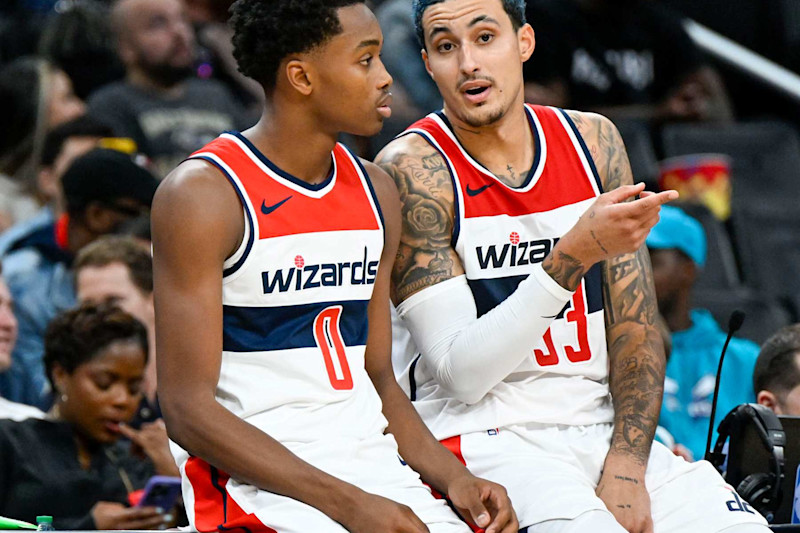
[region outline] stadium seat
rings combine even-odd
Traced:
[[[659,172],[657,159],[651,134],[647,126],[640,121],[626,120],[618,120],[614,121],[623,139],[630,162],[635,182],[644,182],[648,190],[655,191],[659,189],[657,181]]]
[[[762,205],[797,206],[800,201],[800,137],[793,127],[783,122],[771,121],[724,125],[673,124],[665,126],[662,133],[664,153],[667,157],[681,155],[701,153],[720,153],[732,157],[733,211],[740,206]]]
[[[760,344],[779,328],[792,323],[789,313],[777,302],[749,288],[742,287],[737,289],[719,290],[694,290],[692,297],[692,306],[709,310],[722,328],[726,328],[731,314],[736,309],[744,311],[746,318],[737,336],[746,338]]]
[[[739,248],[744,280],[746,284],[753,287],[790,305],[798,300],[800,293],[800,213],[795,209],[781,209],[775,206],[762,206],[754,205],[747,207],[743,206],[733,212],[732,219],[737,249]],[[796,314],[800,309],[793,309]]]
[[[707,254],[705,266],[699,274],[694,286],[696,290],[715,289],[731,289],[741,287],[742,283],[738,270],[730,237],[723,223],[712,214],[704,205],[697,203],[684,203],[675,204],[700,222],[705,230],[707,243]]]

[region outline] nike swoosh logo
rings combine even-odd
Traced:
[[[468,184],[466,188],[466,191],[469,196],[472,197],[476,196],[480,194],[490,187],[494,185],[494,183],[490,183],[490,184],[485,185],[476,189],[472,189]]]
[[[290,196],[275,204],[271,206],[267,206],[265,200],[262,201],[261,212],[266,215],[270,214],[276,210],[286,202],[293,197],[291,194]]]

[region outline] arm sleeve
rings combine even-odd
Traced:
[[[508,298],[478,319],[475,301],[465,276],[459,276],[427,288],[413,295],[399,305],[397,311],[407,326],[422,356],[433,371],[435,380],[455,398],[467,404],[477,403],[491,389],[516,369],[532,352],[532,348],[541,338],[571,297],[573,293],[563,288],[546,273],[540,263]]]

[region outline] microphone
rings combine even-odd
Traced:
[[[734,310],[731,314],[729,319],[727,336],[721,352],[716,378],[712,402],[712,406],[709,425],[706,448],[704,458],[706,461],[711,461],[710,447],[713,431],[715,415],[719,392],[721,374],[724,357],[729,343],[735,332],[741,328],[745,318],[745,313],[740,310]]]

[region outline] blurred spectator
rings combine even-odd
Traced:
[[[56,127],[46,136],[41,156],[41,161],[36,180],[36,190],[38,201],[43,205],[35,216],[17,223],[0,235],[0,258],[5,254],[9,246],[23,236],[51,223],[64,212],[64,201],[61,189],[61,177],[74,160],[94,148],[102,138],[111,136],[110,128],[84,115]]]
[[[753,378],[754,389],[758,403],[772,409],[777,415],[800,416],[800,323],[781,328],[762,345],[755,367]]]
[[[17,335],[17,322],[13,312],[13,303],[10,292],[2,277],[2,269],[0,269],[0,372],[7,370],[11,364],[11,358]],[[15,403],[0,397],[0,419],[22,420],[31,417],[42,418],[45,414],[33,407]]]
[[[34,229],[11,244],[3,260],[4,272],[16,304],[19,334],[11,369],[0,377],[0,395],[15,401],[46,407],[49,401],[42,361],[42,340],[46,326],[57,313],[74,305],[75,299],[71,267],[74,256],[82,247],[103,235],[117,232],[125,222],[146,212],[149,208],[158,183],[151,174],[134,163],[128,155],[113,150],[95,149],[76,160],[63,177],[62,182],[66,203],[66,213],[50,224]]]
[[[223,131],[245,127],[243,110],[224,85],[219,82],[192,78],[195,46],[195,36],[180,0],[119,0],[112,9],[112,27],[118,40],[118,52],[126,68],[126,79],[101,88],[92,95],[89,101],[90,114],[112,126],[116,134],[135,139],[140,151],[150,157],[158,174],[164,176],[192,152],[211,140]]]
[[[670,120],[729,120],[733,115],[720,77],[708,66],[673,13],[657,2],[646,0],[531,0],[528,4],[528,19],[537,33],[537,49],[525,67],[526,97],[530,102],[596,111],[615,119],[642,119],[656,122]]]
[[[74,269],[77,298],[80,303],[110,303],[118,306],[144,324],[147,330],[150,349],[150,358],[146,368],[142,385],[142,402],[132,426],[137,427],[142,423],[153,421],[161,417],[156,394],[156,365],[155,322],[153,302],[153,275],[151,254],[133,237],[106,236],[99,239],[83,248],[76,257]]]
[[[59,216],[64,212],[65,208],[61,185],[61,180],[65,172],[77,158],[87,153],[97,146],[101,139],[110,137],[114,134],[109,127],[87,116],[81,116],[56,128],[46,137],[42,153],[40,167],[37,178],[37,186],[42,202],[49,206],[55,215]]]
[[[46,134],[55,127],[84,113],[84,105],[73,93],[70,80],[64,73],[43,60],[31,58],[16,60],[0,70],[0,233],[15,222],[31,217],[40,208],[35,199],[35,182]]]
[[[408,0],[387,0],[376,11],[376,16],[380,24],[384,37],[382,59],[387,70],[393,77],[394,82],[391,88],[393,95],[392,116],[384,121],[384,128],[373,140],[374,149],[379,149],[412,123],[428,113],[441,109],[443,105],[441,96],[434,82],[426,70],[421,54],[422,47],[415,33],[412,3]]]
[[[197,72],[198,76],[206,79],[211,77],[225,83],[251,115],[257,120],[263,110],[264,96],[263,90],[258,83],[240,73],[233,55],[232,30],[227,23],[229,16],[228,10],[234,0],[186,0],[188,15],[195,28],[201,56]]]
[[[109,22],[109,7],[95,0],[61,1],[54,14],[49,18],[44,28],[39,44],[39,55],[65,71],[72,81],[77,96],[84,100],[96,89],[109,83],[123,78],[125,72],[116,52]]]
[[[162,424],[160,438],[151,438],[147,443],[148,461],[136,460],[118,441],[125,423],[133,416],[141,396],[140,387],[148,355],[147,335],[144,326],[128,314],[114,306],[85,306],[57,316],[48,328],[45,341],[45,361],[48,378],[57,394],[55,404],[45,420],[30,419],[19,422],[0,420],[0,515],[34,522],[37,514],[55,515],[59,529],[153,529],[164,526],[171,519],[152,508],[128,508],[129,494],[143,486],[152,474],[175,475],[177,470],[169,453],[167,436]]]
[[[671,332],[672,348],[666,371],[665,394],[659,423],[674,436],[676,442],[687,447],[696,459],[704,456],[717,368],[726,336],[707,310],[690,308],[692,287],[706,256],[706,240],[702,225],[677,207],[663,206],[661,212],[661,219],[651,232],[646,241],[651,257],[659,310]],[[759,347],[748,340],[733,338],[729,344],[721,379],[715,426],[736,405],[754,401],[753,393],[740,385],[751,379]]]

